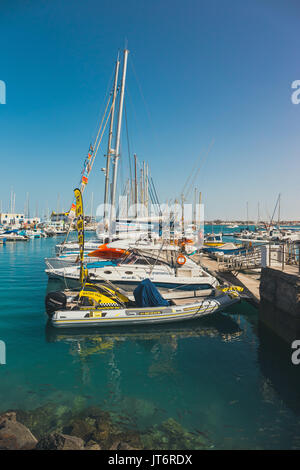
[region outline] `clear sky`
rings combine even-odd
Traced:
[[[0,136],[1,174],[0,199],[5,210],[9,207],[11,187],[16,194],[16,209],[23,212],[26,195],[29,191],[31,213],[44,212],[46,208],[68,210],[89,145],[95,136],[106,93],[111,80],[116,55],[128,40],[129,56],[126,101],[131,152],[137,153],[139,161],[146,160],[149,164],[161,201],[179,197],[187,177],[196,164],[202,164],[194,185],[202,192],[207,218],[246,218],[246,203],[249,202],[249,218],[256,218],[258,201],[262,217],[272,214],[278,193],[282,194],[281,212],[283,218],[300,219],[300,106],[291,103],[291,83],[300,78],[300,5],[298,0],[206,0],[125,0],[71,0],[0,0],[0,79],[6,82],[6,105],[0,105]],[[98,155],[85,196],[86,207],[94,192],[94,206],[103,201],[104,177],[100,170],[105,166],[106,141]],[[128,171],[128,149],[123,125],[120,180],[124,182]]]

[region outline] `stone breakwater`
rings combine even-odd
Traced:
[[[205,434],[200,431],[189,432],[182,425],[172,418],[166,420],[143,431],[130,428],[124,417],[119,416],[117,420],[107,411],[95,406],[89,407],[79,412],[73,413],[71,409],[64,407],[56,407],[52,404],[48,404],[31,411],[15,410],[6,412],[0,415],[0,450],[144,450],[158,450],[203,449],[213,447]]]
[[[259,312],[259,319],[264,323],[278,335],[287,342],[291,342],[296,339],[300,339],[300,276],[295,274],[289,274],[273,268],[262,268],[260,287],[260,294],[261,302]]]

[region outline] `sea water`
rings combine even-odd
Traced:
[[[209,449],[277,449],[300,448],[300,368],[291,364],[291,349],[258,323],[258,310],[244,301],[220,313],[197,320],[167,325],[128,327],[92,330],[56,330],[47,325],[44,302],[46,290],[58,289],[57,282],[51,285],[45,273],[44,257],[53,256],[55,245],[63,239],[59,237],[10,243],[0,247],[0,338],[6,345],[6,364],[0,364],[0,413],[10,409],[32,410],[51,403],[57,411],[69,407],[80,410],[91,405],[99,406],[123,417],[137,430],[146,430],[171,418],[188,432],[206,436]],[[176,445],[181,448],[180,441]]]

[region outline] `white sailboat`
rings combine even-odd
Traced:
[[[156,257],[152,254],[146,253],[141,250],[135,250],[120,263],[113,263],[109,266],[103,266],[102,262],[96,262],[88,267],[90,282],[100,283],[107,281],[113,282],[114,284],[127,290],[133,290],[144,278],[149,278],[157,287],[165,289],[190,289],[209,290],[217,286],[218,282],[215,277],[206,272],[203,268],[184,255],[178,255],[171,264],[166,257],[161,255]],[[80,266],[73,266],[57,269],[45,269],[49,278],[57,278],[72,281],[79,281],[80,277]]]

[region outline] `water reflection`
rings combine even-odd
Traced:
[[[291,359],[292,350],[290,344],[282,340],[261,322],[259,322],[257,332],[259,341],[258,352],[258,363],[262,374],[266,381],[264,384],[263,389],[266,399],[273,401],[273,389],[277,393],[279,397],[292,411],[298,415],[300,414],[300,366],[293,365]]]
[[[218,313],[202,319],[163,325],[155,325],[139,326],[129,325],[125,327],[112,327],[73,329],[55,329],[48,323],[45,330],[46,342],[64,342],[71,345],[73,353],[83,357],[99,353],[105,353],[115,348],[118,343],[129,340],[140,344],[147,349],[153,350],[154,344],[168,344],[173,351],[177,349],[179,339],[206,336],[214,337],[221,336],[224,340],[229,341],[241,335],[243,330],[230,316]]]

